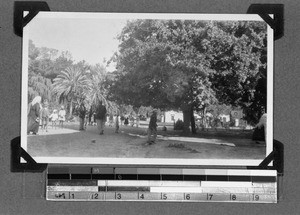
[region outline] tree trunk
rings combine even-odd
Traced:
[[[70,118],[72,116],[73,106],[73,102],[71,100],[70,104],[69,115]]]
[[[183,114],[183,119],[184,125],[183,130],[183,134],[189,134],[190,132],[191,116],[191,107],[188,105],[186,105],[186,106],[182,108]]]
[[[203,128],[202,126],[202,131],[204,131],[206,127],[206,115],[205,117],[206,113],[206,107],[204,107],[202,111],[202,124]]]
[[[195,119],[193,109],[193,105],[191,108],[191,114],[190,112],[191,116],[191,125],[192,133],[195,134],[196,134],[196,132]]]

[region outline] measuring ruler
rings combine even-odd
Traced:
[[[46,192],[47,200],[62,201],[171,201],[186,202],[190,201],[195,202],[240,202],[263,203],[277,203],[277,172],[274,170],[245,170],[231,169],[227,170],[213,169],[177,169],[133,168],[108,168],[86,167],[49,167],[47,175],[47,185]]]

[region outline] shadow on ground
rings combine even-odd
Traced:
[[[266,145],[255,144],[250,138],[252,133],[239,131],[228,133],[224,132],[212,131],[201,132],[200,134],[190,136],[185,139],[192,141],[185,141],[180,132],[176,131],[159,132],[160,138],[157,139],[156,144],[150,145],[146,145],[147,137],[146,129],[127,126],[121,126],[120,131],[117,135],[113,127],[106,127],[104,135],[99,135],[96,126],[87,126],[86,131],[78,131],[78,125],[74,124],[67,124],[64,129],[59,130],[50,128],[48,132],[42,131],[36,136],[28,136],[28,153],[34,157],[97,157],[120,158],[164,158],[217,159],[261,159],[265,158],[266,150]],[[222,143],[232,144],[233,146],[227,145]]]

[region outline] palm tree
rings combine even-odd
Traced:
[[[107,107],[108,105],[108,101],[106,98],[107,94],[107,90],[104,85],[106,74],[105,68],[99,65],[94,66],[96,67],[91,68],[91,69],[88,74],[88,91],[86,91],[86,93],[85,97],[89,102],[91,104],[96,104],[99,100],[103,102]]]
[[[61,71],[61,72],[53,81],[53,90],[54,94],[56,94],[59,99],[59,103],[63,102],[66,100],[70,103],[70,107],[69,112],[71,116],[73,109],[73,102],[74,102],[79,98],[83,98],[85,93],[88,91],[89,87],[89,82],[87,76],[84,71],[81,70],[77,67],[68,67],[65,71]]]

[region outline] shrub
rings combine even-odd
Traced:
[[[184,122],[181,120],[177,120],[174,126],[174,130],[183,130],[184,126]]]

